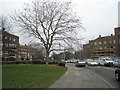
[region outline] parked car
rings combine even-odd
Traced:
[[[69,63],[73,63],[73,60],[70,59],[65,62]]]
[[[115,71],[115,77],[117,81],[120,81],[120,65]]]
[[[87,61],[87,65],[90,66],[98,66],[98,63],[92,59],[88,59]]]
[[[99,58],[98,63],[100,64],[98,65],[107,66],[113,66],[114,61],[112,61],[114,60],[108,57],[104,58]]]
[[[113,65],[113,67],[118,67],[120,64],[120,59],[115,59]]]
[[[76,63],[76,67],[82,67],[80,66],[85,67],[86,65],[86,61],[82,59],[81,59]]]

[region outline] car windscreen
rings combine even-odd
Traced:
[[[79,60],[79,62],[85,62],[85,60]]]
[[[114,61],[111,59],[104,59],[107,61]]]

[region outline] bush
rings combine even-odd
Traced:
[[[16,64],[16,61],[2,61],[2,65],[7,64]]]
[[[42,60],[37,61],[39,60],[34,60],[33,59],[32,64],[45,64],[46,62]]]
[[[32,61],[24,60],[25,61],[21,60],[23,61],[16,61],[16,64],[32,64]]]
[[[65,66],[65,62],[60,62],[62,61],[58,62],[58,66]]]
[[[2,61],[2,65],[7,64],[32,64],[32,61]]]
[[[57,61],[49,60],[48,59],[48,64],[57,64]]]
[[[18,61],[2,61],[2,65],[7,64],[46,64],[46,61],[42,60],[32,60],[34,61],[26,60],[22,60]],[[48,60],[48,64],[58,64],[60,66],[65,66],[65,62],[58,61]]]

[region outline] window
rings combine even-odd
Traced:
[[[7,36],[5,36],[5,39],[7,39]]]
[[[6,47],[8,47],[8,44],[5,44]]]
[[[11,40],[11,37],[8,39]]]
[[[108,42],[104,41],[104,45],[105,44]]]
[[[2,55],[2,50],[0,50],[0,55]]]
[[[116,40],[113,40],[114,45],[116,42]]]
[[[99,42],[99,46],[100,45],[103,43]]]
[[[2,34],[0,34],[1,39],[2,38]]]
[[[109,43],[112,43],[112,41],[109,41]]]
[[[93,45],[93,43],[90,44]]]
[[[11,47],[11,44],[8,45]]]
[[[100,47],[99,49],[102,50],[104,48]]]
[[[117,47],[113,46],[114,49]]]
[[[113,48],[113,46],[110,47]]]
[[[104,47],[104,49],[107,49],[107,47]]]
[[[12,40],[15,41],[15,39]]]
[[[96,41],[94,44],[95,45],[97,45]]]

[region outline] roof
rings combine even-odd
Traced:
[[[111,38],[115,36],[113,35],[114,36],[111,36],[99,37],[94,40],[104,39]]]

